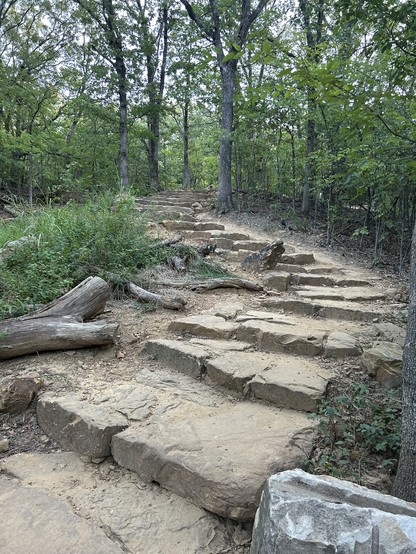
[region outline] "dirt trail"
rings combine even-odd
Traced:
[[[336,256],[314,247],[315,261],[302,271],[279,271],[277,289],[271,275],[241,272],[240,262],[245,253],[220,247],[216,258],[232,271],[265,284],[266,291],[219,289],[200,295],[183,288],[178,291],[188,300],[185,314],[164,310],[147,312],[130,301],[112,301],[102,318],[120,323],[120,333],[116,347],[45,353],[2,363],[2,375],[37,371],[46,382],[46,394],[41,398],[46,416],[53,422],[39,427],[33,406],[24,416],[2,416],[0,431],[10,439],[10,450],[2,455],[4,479],[67,499],[73,512],[104,532],[114,546],[114,552],[167,554],[173,552],[249,553],[251,523],[261,483],[272,471],[299,465],[312,445],[313,431],[304,410],[311,411],[340,367],[345,371],[359,367],[359,353],[374,340],[374,331],[365,313],[381,314],[387,318],[404,307],[396,303],[390,293],[392,282]],[[289,253],[287,264],[298,267],[289,256],[311,251],[310,244],[303,245],[301,236],[278,231],[270,233],[230,217],[215,217],[212,212],[186,207],[182,197],[164,195],[156,212],[167,206],[174,221],[181,222],[174,210],[191,210],[192,214],[182,213],[193,222],[209,221],[226,226],[224,231],[212,231],[215,241],[233,247],[224,233],[241,233],[266,243],[282,237]],[[68,425],[86,418],[87,408],[100,409],[91,416],[94,423],[106,409],[110,417],[124,418],[128,429],[113,439],[113,458],[85,454],[88,450],[80,437],[71,438],[74,448],[67,448]],[[318,303],[321,309],[341,310],[342,317],[326,319],[295,312]],[[348,287],[352,300],[345,297],[347,287],[336,285],[340,278],[369,283],[363,287]],[[314,285],[313,275],[330,275],[335,285]],[[56,398],[72,398],[77,402],[65,416],[67,407],[54,403]],[[188,229],[186,239],[196,244],[207,241]],[[172,236],[175,232],[159,226],[153,230],[161,236]],[[278,300],[295,302],[296,308],[281,304],[274,310],[269,307]],[[302,456],[288,447],[296,435]],[[380,291],[380,300],[366,299],[367,292]],[[221,429],[225,439],[212,442],[213,433]],[[249,450],[256,439],[260,462]],[[345,310],[359,314],[356,319],[345,319]],[[150,340],[155,346],[151,356],[145,351]],[[228,449],[233,455],[233,468],[226,459]],[[330,292],[344,297],[332,300]],[[250,414],[240,427],[243,413]],[[270,420],[271,436],[265,432]],[[61,449],[78,450],[79,455]],[[281,444],[272,444],[274,435]],[[296,381],[292,374],[302,374]]]

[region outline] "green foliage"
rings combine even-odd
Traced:
[[[369,466],[370,455],[372,460],[376,459],[380,466],[389,467],[393,472],[396,468],[400,447],[401,405],[397,390],[392,389],[387,392],[377,392],[369,388],[364,383],[352,383],[345,394],[334,398],[331,402],[323,401],[320,406],[317,417],[320,424],[320,430],[318,442],[311,457],[308,461],[309,468],[315,473],[324,473],[344,478],[353,479],[359,482],[365,470],[374,469]]]
[[[45,303],[62,294],[89,275],[98,275],[120,286],[124,282],[133,278],[138,268],[143,268],[164,261],[168,255],[167,249],[154,247],[155,241],[147,237],[145,231],[145,220],[137,215],[133,209],[131,199],[125,198],[112,210],[113,196],[107,195],[81,205],[69,205],[58,209],[51,208],[19,218],[16,222],[8,222],[0,228],[0,247],[12,238],[26,236],[30,239],[19,246],[6,250],[0,261],[0,317],[6,317],[26,312],[30,306]]]

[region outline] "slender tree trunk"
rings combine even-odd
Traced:
[[[159,108],[156,104],[157,100],[151,108],[151,113],[148,119],[148,127],[150,134],[148,145],[149,182],[150,190],[155,191],[160,191],[159,170],[159,143],[160,137]]]
[[[183,109],[183,168],[183,188],[187,190],[190,186],[191,180],[189,158],[189,107],[190,103],[189,98],[185,98]]]
[[[307,214],[310,208],[310,192],[314,177],[314,165],[313,156],[315,149],[315,137],[316,139],[315,120],[316,102],[312,96],[314,93],[314,89],[309,88],[308,93],[308,110],[307,133],[307,155],[305,167],[302,204],[302,213]]]
[[[128,172],[128,137],[127,116],[128,112],[127,93],[126,66],[122,57],[118,56],[116,59],[116,68],[118,79],[119,109],[119,134],[120,138],[119,157],[119,170],[120,186],[122,190],[127,190],[129,185]]]
[[[237,65],[236,60],[232,60],[221,66],[222,92],[221,136],[220,147],[219,186],[217,201],[216,212],[220,214],[225,213],[231,210],[233,206],[232,199],[231,166],[232,152],[233,113],[234,101],[235,81]]]
[[[407,331],[404,349],[403,360],[402,395],[403,410],[402,415],[401,448],[399,464],[394,487],[394,494],[399,497],[408,501],[416,502],[416,223],[415,223],[412,240],[411,253],[410,294]]]

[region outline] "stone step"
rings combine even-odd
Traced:
[[[305,253],[296,252],[289,254],[284,254],[281,259],[282,263],[292,264],[301,266],[315,263],[315,259],[313,253]]]
[[[303,298],[328,300],[351,301],[355,302],[385,300],[388,293],[376,289],[372,287],[365,288],[363,287],[353,287],[347,288],[308,286],[308,285],[299,290],[293,291],[296,296]]]
[[[14,554],[53,554],[57,553],[76,554],[83,552],[106,554],[121,554],[124,550],[115,542],[110,539],[98,525],[93,525],[88,521],[75,514],[69,502],[38,489],[30,484],[24,486],[3,476],[0,480],[0,500],[2,508],[2,522],[0,528],[0,548],[5,553]]]
[[[0,528],[0,544],[10,547],[4,550],[5,554],[104,554],[131,553],[164,554],[176,553],[181,554],[233,552],[235,547],[234,538],[249,543],[250,535],[241,526],[230,521],[222,521],[216,516],[196,506],[187,500],[152,483],[147,485],[139,480],[138,475],[118,466],[109,458],[98,465],[84,462],[74,452],[57,452],[48,454],[28,453],[11,456],[3,461],[5,472],[15,480],[16,488],[9,497],[0,492],[2,503],[2,524]]]
[[[279,407],[305,411],[314,411],[319,401],[323,398],[330,375],[312,361],[257,352],[249,352],[250,344],[230,341],[205,341],[205,346],[201,341],[198,345],[163,339],[147,341],[146,351],[160,361],[166,363],[173,368],[197,379],[206,378],[206,382],[222,386],[247,396],[261,400],[265,400]]]
[[[169,330],[182,335],[196,336],[208,338],[223,339],[229,339],[233,338],[256,345],[257,349],[269,352],[278,352],[307,356],[321,356],[339,358],[360,355],[361,349],[356,338],[344,332],[340,333],[329,329],[326,323],[313,320],[307,321],[267,312],[260,312],[252,311],[242,316],[238,316],[235,321],[228,321],[223,317],[207,315],[192,316],[178,319],[170,323]]]
[[[250,240],[235,240],[232,249],[236,251],[242,250],[249,251],[251,252],[260,250],[265,247],[270,243],[266,241]]]
[[[344,277],[335,277],[327,275],[314,273],[295,273],[291,275],[290,284],[293,285],[305,285],[330,287],[361,287],[370,286],[370,284],[367,280]]]
[[[118,464],[137,473],[143,481],[150,483],[154,480],[163,487],[189,499],[197,505],[226,518],[242,521],[252,521],[259,502],[264,481],[271,475],[284,469],[301,466],[311,447],[316,424],[311,421],[306,414],[289,410],[281,410],[256,403],[244,401],[220,413],[174,421],[169,420],[163,416],[154,420],[144,427],[131,427],[127,430],[114,436],[112,444],[112,454]]]
[[[167,206],[160,204],[151,204],[153,205],[144,206],[136,205],[135,209],[142,212],[148,212],[152,214],[155,213],[161,213],[166,215],[170,215],[175,219],[177,213],[183,214],[192,215],[196,213],[194,209],[186,207],[180,206]]]
[[[138,211],[142,213],[148,217],[155,220],[171,219],[173,218],[177,220],[185,221],[189,221],[196,222],[196,217],[192,214],[188,214],[181,211],[179,209],[167,211],[165,210],[150,210],[138,208],[134,208]]]
[[[370,309],[364,309],[360,306],[354,306],[352,303],[336,301],[330,302],[324,300],[318,303],[306,300],[272,298],[268,298],[261,301],[261,306],[269,309],[282,311],[286,313],[291,313],[300,315],[315,316],[322,318],[352,321],[372,322],[377,319],[383,319],[386,315],[384,311],[374,311]]]
[[[212,240],[217,239],[229,239],[233,241],[250,241],[250,236],[244,233],[235,232],[227,231],[212,231],[211,236]]]

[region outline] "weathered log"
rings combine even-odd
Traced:
[[[73,349],[114,343],[119,324],[101,322],[83,323],[83,321],[103,312],[110,293],[110,287],[105,281],[98,277],[89,277],[69,292],[36,311],[18,318],[0,321],[0,361],[31,353],[50,350]]]
[[[254,271],[265,271],[274,269],[285,251],[282,240],[276,240],[260,250],[260,251],[254,253],[247,256],[241,263],[242,268]]]
[[[103,312],[111,292],[110,286],[104,280],[99,277],[89,277],[68,292],[67,293],[36,311],[24,316],[18,319],[29,319],[56,316],[72,316],[77,318],[81,321],[87,320]]]
[[[166,239],[156,244],[155,247],[164,247],[174,245],[182,241],[183,239],[183,237],[181,236],[177,236],[171,239]]]
[[[20,318],[7,320],[0,322],[0,360],[4,360],[27,354],[50,350],[75,349],[99,345],[113,344],[119,325],[114,323],[96,322],[82,323],[78,318],[69,316],[57,317],[45,317],[24,319]]]
[[[219,288],[232,288],[245,289],[255,291],[262,291],[263,287],[257,283],[250,281],[238,278],[220,278],[216,279],[211,279],[203,282],[197,283],[192,283],[190,287],[192,291],[199,292],[203,292]]]
[[[164,297],[141,288],[136,285],[132,283],[128,283],[127,286],[128,291],[136,298],[142,302],[148,303],[152,303],[156,306],[172,310],[181,310],[185,308],[186,302],[183,298],[179,297],[169,298]]]

